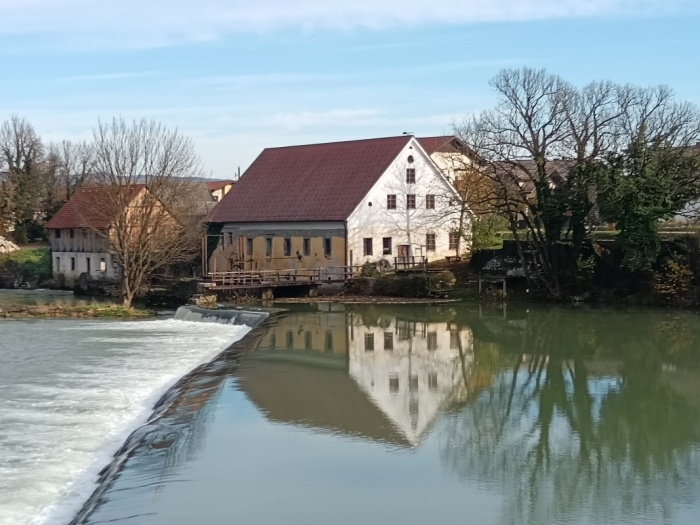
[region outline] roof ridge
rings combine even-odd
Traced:
[[[405,134],[407,135],[401,135],[391,136],[360,139],[352,139],[348,140],[301,144],[295,145],[266,147],[263,151],[268,150],[275,150],[296,148],[313,147],[340,144],[354,144],[364,142],[382,141],[387,140],[403,138],[407,139],[416,138],[414,135]]]

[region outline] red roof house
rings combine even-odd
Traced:
[[[419,257],[439,258],[455,251],[452,216],[445,208],[458,196],[417,139],[410,134],[392,137],[273,148],[265,149],[210,214],[207,220],[221,226],[222,239],[218,252],[219,257],[209,268],[210,272],[233,269],[283,269],[351,266],[384,260],[386,264],[393,264],[396,257]]]

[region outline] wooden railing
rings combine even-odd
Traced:
[[[394,268],[398,271],[402,270],[415,269],[425,269],[427,265],[427,258],[424,256],[409,256],[405,257],[394,257]]]
[[[243,287],[247,286],[258,287],[267,285],[274,286],[279,286],[317,282],[343,282],[359,272],[361,267],[348,267],[335,267],[308,269],[253,270],[241,270],[221,272],[211,272],[206,276],[210,282],[209,286]]]

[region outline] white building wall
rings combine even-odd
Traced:
[[[460,255],[457,251],[449,248],[449,233],[458,229],[460,206],[454,203],[458,197],[455,191],[414,138],[408,144],[365,197],[348,219],[347,223],[348,237],[348,264],[357,265],[386,259],[393,264],[399,245],[410,245],[409,255],[427,257],[429,261],[443,259],[447,256]],[[426,241],[428,233],[435,233],[435,251],[427,251]],[[396,195],[396,210],[387,209],[387,195]],[[406,171],[409,167],[415,170],[415,183],[406,183]],[[372,255],[365,255],[364,238],[372,238]],[[435,209],[426,209],[426,195],[435,195]],[[416,196],[416,209],[410,210],[407,205],[409,193]],[[383,238],[391,238],[391,253],[383,253]],[[409,162],[409,156],[413,157],[413,162]]]
[[[358,385],[401,431],[411,443],[417,444],[444,404],[459,396],[460,390],[464,388],[464,371],[469,369],[473,360],[472,335],[468,328],[457,331],[444,323],[417,323],[393,320],[388,327],[355,326],[349,344],[349,373]],[[385,349],[385,334],[391,334],[393,349]],[[367,335],[371,336],[372,349],[368,348]],[[463,369],[460,354],[460,347],[466,364]]]
[[[52,266],[54,278],[57,278],[62,275],[65,280],[67,286],[71,286],[84,273],[88,273],[88,258],[90,261],[90,269],[89,273],[92,278],[102,280],[115,280],[119,278],[119,273],[114,264],[114,260],[111,254],[98,252],[52,252]]]

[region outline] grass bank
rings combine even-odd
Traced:
[[[51,255],[50,247],[42,247],[40,248],[24,248],[14,252],[0,255],[0,276],[6,280],[10,281],[17,282],[21,285],[26,284],[32,286],[36,286],[52,278]]]
[[[0,318],[17,318],[21,319],[42,318],[125,318],[131,319],[152,317],[156,314],[152,311],[133,308],[126,308],[122,305],[106,304],[100,304],[80,302],[73,304],[68,304],[60,303],[25,305],[21,305],[0,309]]]

